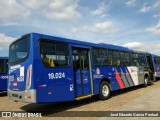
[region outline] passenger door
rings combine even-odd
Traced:
[[[139,84],[143,84],[144,82],[144,78],[145,74],[149,71],[148,70],[146,67],[147,67],[147,63],[145,54],[141,54],[140,52],[139,57],[139,64],[140,64],[138,72]]]
[[[150,55],[148,55],[147,58],[148,70],[149,68],[148,72],[149,70],[150,80],[154,80],[154,75],[153,77],[154,71],[154,69],[152,60],[152,56]]]
[[[90,91],[92,91],[91,86],[92,86],[91,79],[91,68],[90,63],[91,65],[90,58],[90,50],[88,49],[77,48],[73,48],[72,51],[73,60],[74,74],[75,92],[75,96],[76,98],[89,95],[93,92]]]

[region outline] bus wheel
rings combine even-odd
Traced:
[[[108,82],[104,81],[102,81],[100,85],[99,96],[99,97],[101,100],[105,100],[109,98],[111,93],[110,86]]]
[[[144,87],[147,87],[148,85],[148,77],[145,77],[144,80]]]

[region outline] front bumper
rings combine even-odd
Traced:
[[[13,91],[8,89],[8,97],[13,100],[18,101],[26,102],[31,103],[36,103],[36,90],[32,89],[31,90],[27,90],[19,92],[20,91]]]

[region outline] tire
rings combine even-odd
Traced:
[[[148,77],[145,77],[144,80],[144,87],[147,87],[148,85],[149,80]]]
[[[99,99],[104,100],[108,99],[110,97],[111,91],[109,83],[105,81],[102,81],[100,85],[99,94]]]

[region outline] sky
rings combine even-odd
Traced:
[[[96,43],[102,43],[118,45],[130,48],[136,50],[148,52],[158,55],[160,55],[160,0],[1,0],[0,7],[0,56],[8,56],[8,48],[11,42],[15,40],[24,34],[33,32],[45,34],[55,36],[67,38]]]

